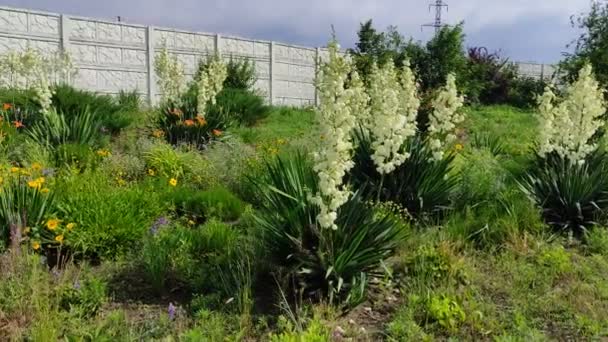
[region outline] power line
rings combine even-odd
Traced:
[[[448,4],[444,3],[443,0],[436,0],[435,3],[429,4],[429,12],[434,6],[435,10],[435,19],[434,23],[433,23],[422,25],[424,27],[434,27],[436,33],[441,29],[443,25],[442,22],[442,14],[444,7],[448,12]]]

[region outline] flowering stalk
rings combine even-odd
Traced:
[[[32,89],[36,95],[36,99],[40,105],[42,113],[48,113],[51,105],[52,90],[51,92],[52,77],[57,81],[69,81],[69,78],[76,73],[69,54],[63,53],[47,58],[42,56],[34,49],[28,48],[23,52],[11,51],[0,57],[0,72],[6,76],[2,81],[1,86],[10,88],[23,89]]]
[[[464,105],[464,97],[458,95],[455,77],[453,74],[448,74],[446,84],[443,88],[433,100],[432,105],[434,109],[429,119],[429,127],[428,129],[430,146],[433,151],[433,159],[438,161],[442,159],[444,155],[444,148],[456,139],[454,132],[456,125],[464,121],[464,115],[458,111]]]
[[[417,96],[417,89],[414,75],[406,62],[400,75],[396,70],[393,63],[387,63],[380,68],[376,64],[372,66],[369,91],[370,103],[370,118],[368,128],[373,138],[372,147],[374,151],[371,157],[376,165],[378,172],[384,175],[393,171],[409,157],[409,153],[403,151],[402,147],[408,138],[414,135],[416,131],[415,119],[420,102]]]
[[[362,84],[351,63],[340,55],[337,42],[333,41],[329,44],[329,61],[320,67],[317,86],[319,91],[320,106],[317,112],[317,117],[324,143],[320,150],[313,155],[315,164],[314,169],[319,178],[319,192],[310,200],[320,206],[321,211],[317,218],[321,227],[336,229],[337,209],[348,200],[350,193],[343,184],[343,179],[346,174],[354,165],[351,154],[353,147],[351,133],[355,126],[356,120],[354,111],[364,105],[360,97],[365,96]],[[349,74],[352,81],[348,82]]]
[[[585,157],[596,149],[597,145],[589,142],[598,129],[604,124],[601,117],[606,111],[603,93],[598,83],[593,76],[591,64],[587,64],[579,72],[578,80],[568,87],[565,98],[560,103],[556,103],[556,97],[550,88],[546,88],[544,94],[539,97],[540,125],[539,140],[539,152],[544,155],[553,152],[576,163],[584,163]]]
[[[221,91],[223,87],[223,84],[227,76],[227,66],[219,57],[215,57],[210,62],[207,69],[202,72],[198,84],[197,110],[198,114],[204,117],[206,113],[207,104],[216,104],[216,97]]]
[[[176,56],[170,56],[165,44],[155,60],[155,70],[157,77],[157,83],[162,93],[162,102],[174,102],[178,100],[183,90],[184,80],[184,72],[182,64],[178,61]]]

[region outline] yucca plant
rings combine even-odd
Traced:
[[[301,153],[289,158],[279,157],[265,165],[266,170],[265,177],[250,179],[258,193],[259,207],[256,213],[256,220],[261,231],[264,243],[275,262],[287,269],[289,275],[294,278],[299,289],[309,296],[316,297],[328,296],[332,300],[345,300],[352,303],[360,300],[365,288],[367,276],[376,270],[381,261],[391,256],[404,236],[403,227],[390,216],[379,214],[363,200],[361,191],[357,191],[338,211],[337,230],[321,228],[317,223],[316,218],[319,212],[319,207],[311,202],[311,195],[318,191],[317,177],[309,161]]]
[[[475,148],[488,150],[492,155],[497,156],[501,155],[505,153],[505,147],[501,140],[501,137],[485,133],[479,134],[481,133],[476,133],[472,135],[471,142],[471,146]]]
[[[596,151],[587,156],[584,163],[574,163],[554,153],[550,154],[545,157],[538,155],[525,176],[520,181],[521,188],[542,210],[545,222],[559,231],[571,232],[578,237],[582,236],[587,230],[603,221],[608,207],[608,169],[606,165],[606,153],[602,151]]]
[[[356,146],[353,158],[355,165],[351,171],[349,177],[350,181],[356,188],[365,187],[364,193],[368,198],[384,202],[388,201],[402,205],[413,218],[420,219],[436,217],[451,207],[451,196],[458,183],[456,176],[452,174],[454,154],[448,154],[441,161],[432,161],[432,150],[427,147],[422,138],[418,136],[411,139],[403,148],[410,152],[410,157],[393,171],[383,177],[377,170],[371,156],[373,152],[369,135],[361,129],[357,129],[354,134]]]
[[[43,115],[40,120],[33,124],[28,130],[29,136],[36,142],[52,150],[63,144],[70,143],[85,145],[93,145],[99,141],[101,134],[101,123],[87,107],[78,113],[71,113],[69,117],[63,112],[58,112],[54,109]]]

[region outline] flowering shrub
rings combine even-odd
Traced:
[[[209,61],[207,68],[201,72],[197,81],[198,94],[197,101],[197,114],[204,118],[206,115],[208,105],[214,105],[216,102],[216,97],[223,88],[223,84],[227,76],[227,69],[226,64],[222,62],[220,58],[216,56]]]
[[[444,156],[444,150],[449,144],[453,143],[456,137],[454,133],[456,125],[464,121],[464,115],[458,111],[464,105],[464,96],[459,96],[456,86],[456,80],[454,74],[449,74],[445,86],[432,101],[433,111],[429,118],[428,137],[430,146],[433,151],[433,158],[440,161]]]
[[[169,99],[164,105],[157,125],[160,130],[153,133],[157,138],[163,136],[168,142],[174,145],[183,144],[190,144],[200,149],[204,148],[211,140],[222,137],[229,120],[225,112],[221,110],[214,111],[212,115],[206,115],[208,105],[215,103],[215,98],[221,89],[223,81],[226,77],[226,66],[219,59],[210,63],[209,68],[202,72],[199,80],[191,86],[188,91],[175,99]]]
[[[317,119],[324,142],[320,150],[314,153],[315,169],[319,178],[319,188],[313,200],[321,209],[317,219],[320,225],[324,228],[338,229],[335,223],[338,208],[348,200],[349,191],[343,184],[343,178],[352,166],[351,153],[353,147],[351,133],[356,124],[355,110],[360,109],[360,99],[365,96],[363,84],[359,79],[352,64],[340,55],[337,42],[333,41],[329,45],[329,61],[320,68],[317,86],[319,90],[320,106]],[[350,74],[352,81],[347,80]]]
[[[49,187],[52,182],[48,171],[36,162],[27,168],[14,166],[7,170],[2,170],[0,178],[0,188],[2,192],[0,199],[0,220],[2,228],[0,232],[0,238],[3,242],[10,241],[13,249],[18,249],[19,244],[28,237],[32,248],[38,250],[44,245],[62,243],[64,235],[60,234],[55,235],[57,225],[45,226],[46,219],[54,213],[54,196]]]
[[[7,88],[26,89],[32,89],[41,108],[42,113],[46,113],[50,109],[52,93],[51,88],[52,83],[67,81],[74,75],[75,71],[69,54],[62,53],[49,57],[44,57],[34,49],[28,48],[23,52],[11,51],[0,57],[0,73],[5,76],[0,79],[0,85]]]
[[[370,79],[369,95],[370,99],[370,120],[368,127],[373,139],[372,146],[373,150],[372,159],[376,165],[378,170],[383,175],[391,172],[408,158],[409,154],[403,151],[402,147],[406,140],[416,133],[416,116],[420,102],[417,96],[417,88],[415,78],[407,62],[406,62],[400,75],[396,71],[393,63],[386,63],[380,68],[373,64]]]
[[[548,86],[543,95],[539,97],[540,126],[539,131],[539,153],[544,156],[550,153],[555,152],[561,157],[574,162],[582,163],[587,155],[598,147],[590,141],[604,122],[600,119],[606,110],[603,93],[593,75],[591,65],[587,64],[579,72],[579,79],[567,88],[565,98],[558,104],[556,96]]]
[[[608,208],[608,180],[606,176],[607,156],[605,150],[600,150],[593,140],[599,128],[605,124],[601,117],[606,111],[602,90],[593,76],[591,65],[586,65],[579,72],[579,79],[570,85],[565,92],[565,98],[559,103],[556,96],[549,87],[539,99],[540,124],[539,131],[539,142],[537,154],[520,183],[526,194],[542,209],[545,222],[560,231],[566,231],[581,237],[591,227],[601,223]]]
[[[178,61],[176,56],[170,56],[165,44],[156,58],[154,67],[157,78],[157,83],[162,95],[162,102],[173,102],[178,100],[183,91],[184,83],[184,72],[182,64]]]

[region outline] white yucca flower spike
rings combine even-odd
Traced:
[[[198,101],[197,110],[199,115],[204,116],[206,115],[206,109],[208,104],[216,104],[216,97],[222,90],[224,81],[227,77],[227,67],[220,57],[214,57],[209,63],[208,68],[201,73],[198,83],[198,92],[197,103]]]
[[[155,60],[155,70],[157,77],[157,83],[162,94],[162,102],[166,101],[173,102],[178,100],[183,90],[184,84],[184,70],[182,65],[178,60],[176,56],[171,56],[167,50],[166,43],[161,50]]]
[[[38,103],[40,104],[42,113],[47,113],[51,106],[52,90],[51,92],[52,78],[60,77],[63,70],[66,73],[73,69],[69,55],[45,57],[32,48],[28,47],[24,52],[11,51],[0,57],[0,72],[3,76],[1,79],[0,86],[19,89],[30,89],[34,91]]]
[[[445,147],[452,143],[456,138],[455,134],[456,125],[464,121],[464,115],[459,111],[464,104],[464,97],[459,95],[457,89],[455,75],[450,73],[447,77],[446,84],[432,101],[433,111],[429,118],[428,134],[430,147],[433,152],[433,159],[437,161],[443,159]]]
[[[328,46],[330,60],[322,65],[319,72],[317,85],[319,94],[320,104],[317,114],[317,118],[323,143],[319,151],[313,154],[315,164],[314,169],[319,178],[319,192],[310,200],[321,208],[317,220],[321,227],[336,229],[337,209],[349,200],[350,192],[343,183],[343,179],[348,171],[354,166],[351,155],[353,147],[351,133],[356,123],[356,111],[364,107],[364,101],[362,97],[365,96],[363,84],[354,70],[352,64],[341,55],[338,49],[337,42],[333,41]],[[351,81],[347,80],[351,75]]]
[[[403,145],[409,137],[415,135],[416,129],[415,119],[420,102],[417,96],[416,82],[408,63],[405,64],[400,76],[395,68],[393,62],[388,62],[380,68],[374,64],[370,75],[369,95],[370,99],[370,119],[367,127],[373,139],[372,144],[373,153],[371,157],[374,162],[379,173],[387,174],[393,171],[410,156],[407,152],[402,151]]]
[[[601,119],[606,110],[603,92],[593,75],[592,65],[587,64],[579,72],[578,79],[567,88],[565,98],[560,102],[556,101],[556,96],[548,86],[543,95],[539,97],[539,152],[544,155],[555,152],[562,157],[576,163],[584,163],[585,157],[596,149],[597,145],[589,142],[597,131],[604,123]]]

